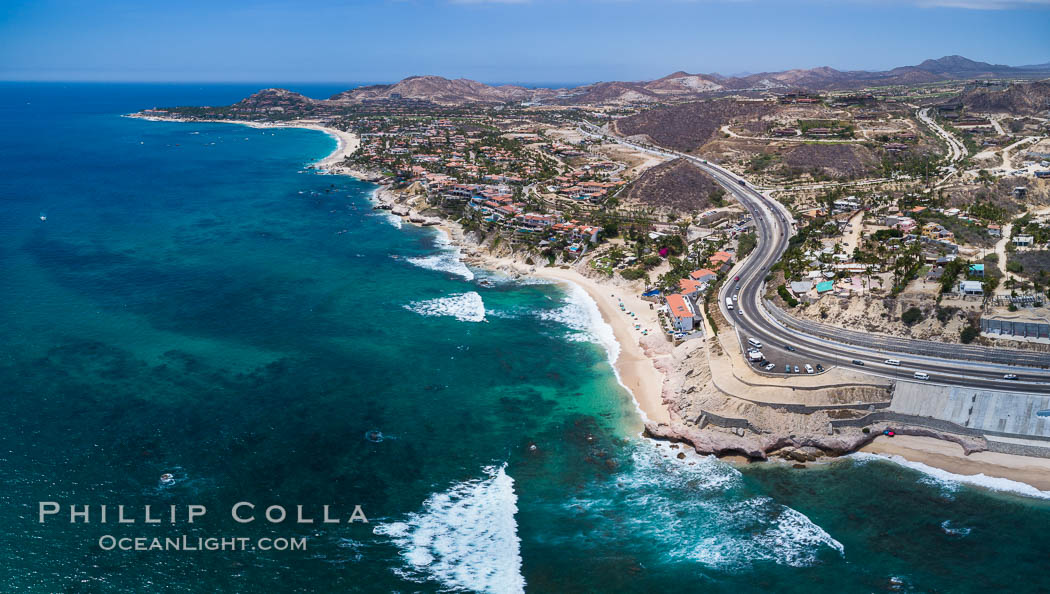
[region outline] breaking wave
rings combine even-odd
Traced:
[[[451,241],[446,233],[439,230],[434,244],[440,252],[430,256],[407,258],[407,261],[422,268],[454,274],[470,281],[475,280],[475,274],[462,262],[460,249],[452,245]]]
[[[413,302],[403,306],[407,309],[424,316],[452,316],[461,321],[472,322],[479,322],[484,321],[486,312],[482,298],[477,292],[472,291],[467,293],[457,294],[446,297]]]
[[[565,509],[606,524],[610,517],[619,517],[624,525],[619,532],[636,534],[643,542],[658,542],[670,562],[688,560],[721,570],[742,570],[762,561],[795,567],[805,567],[819,563],[821,555],[831,551],[844,556],[844,546],[801,512],[777,503],[770,497],[746,497],[741,473],[727,463],[685,451],[685,460],[676,459],[678,452],[665,444],[644,445],[632,453],[632,467],[607,487],[599,488],[594,495],[568,502]]]
[[[863,462],[879,460],[894,463],[914,470],[923,474],[923,483],[933,481],[936,485],[949,490],[957,490],[961,484],[979,487],[993,491],[1013,494],[1042,499],[1050,499],[1050,492],[1042,491],[1031,485],[1005,478],[991,477],[983,474],[969,475],[962,475],[953,473],[918,462],[913,462],[896,455],[881,455],[862,452],[858,452],[850,455],[852,459]]]
[[[485,469],[487,478],[460,483],[443,492],[432,495],[424,502],[420,512],[408,514],[404,521],[382,524],[374,529],[375,534],[389,537],[401,551],[404,567],[398,574],[413,581],[435,580],[447,588],[483,592],[513,593],[524,592],[525,581],[521,571],[522,562],[516,521],[517,503],[513,479],[505,473],[505,467]]]
[[[562,285],[566,292],[565,300],[562,306],[554,309],[536,311],[536,317],[563,325],[571,329],[566,337],[570,340],[592,342],[600,345],[605,349],[611,366],[619,358],[620,346],[610,325],[605,322],[597,305],[582,287],[573,282]]]

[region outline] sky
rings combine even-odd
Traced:
[[[471,78],[491,83],[585,83],[603,80],[647,80],[678,71],[732,74],[827,66],[843,70],[882,70],[955,54],[993,63],[1020,65],[1050,62],[1050,0],[379,0],[263,1],[180,0],[172,1],[3,0],[0,4],[0,80],[230,82],[392,82],[411,75],[429,74]]]

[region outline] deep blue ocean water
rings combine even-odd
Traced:
[[[234,125],[158,123],[119,117],[144,106],[230,104],[258,86],[1,84],[0,93],[0,573],[4,591],[75,592],[172,591],[418,591],[649,592],[672,588],[710,592],[1048,591],[1050,507],[1041,499],[977,488],[864,456],[802,471],[776,464],[740,468],[641,439],[639,416],[608,362],[609,333],[584,295],[554,285],[516,282],[464,266],[435,231],[404,227],[370,208],[368,183],[303,170],[335,146],[325,134],[304,130],[258,130]],[[102,537],[303,537],[306,551],[104,551],[97,542]],[[238,501],[288,507],[303,505],[315,524],[235,523],[228,511]],[[39,500],[93,506],[91,524],[70,524],[67,510],[42,524],[36,520]],[[181,506],[178,524],[143,525],[142,506]],[[359,504],[370,523],[319,524],[321,504],[345,521]],[[113,524],[114,507],[123,503],[139,523]],[[184,506],[207,505],[206,517],[186,524]],[[297,89],[324,98],[339,87]],[[101,504],[110,505],[110,523],[98,523]]]

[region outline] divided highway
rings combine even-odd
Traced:
[[[721,289],[718,302],[725,318],[734,325],[743,350],[747,337],[763,342],[763,351],[773,349],[782,351],[801,365],[805,362],[841,365],[861,372],[889,378],[916,380],[914,374],[918,372],[929,374],[928,383],[975,388],[1050,394],[1050,354],[957,345],[871,335],[801,320],[789,327],[767,308],[765,301],[765,277],[787,248],[789,238],[793,232],[791,215],[783,205],[753,189],[736,175],[718,166],[690,155],[642,145],[595,131],[587,132],[581,129],[585,134],[604,137],[639,150],[662,156],[688,159],[709,174],[741,203],[753,215],[758,244],[753,253],[736,267]],[[736,307],[731,311],[726,308],[726,298],[736,296]],[[899,365],[886,364],[888,360],[899,361]],[[1004,379],[1008,374],[1018,379]]]

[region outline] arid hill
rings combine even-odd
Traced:
[[[428,101],[439,105],[454,106],[469,104],[501,104],[527,101],[566,105],[631,105],[698,100],[737,91],[773,90],[777,91],[846,89],[872,85],[910,84],[963,79],[1002,77],[1036,78],[1050,75],[1050,64],[1019,67],[995,65],[969,60],[960,56],[950,56],[937,60],[927,60],[917,66],[906,66],[883,72],[860,71],[841,71],[828,67],[762,73],[739,77],[728,77],[717,74],[692,74],[680,71],[652,81],[616,81],[600,82],[567,89],[529,88],[513,85],[490,85],[467,79],[450,79],[438,76],[413,76],[392,84],[368,85],[338,93],[327,100],[316,100],[282,89],[265,89],[241,102],[238,106],[285,108],[291,105],[311,105],[322,110],[327,106],[355,105],[366,101],[400,99]]]
[[[1005,112],[1018,115],[1031,115],[1044,114],[1050,110],[1050,81],[1037,81],[1037,82],[1013,84],[1005,89],[974,88],[964,93],[958,101],[971,110],[982,112]]]
[[[659,94],[646,88],[645,83],[622,82],[617,81],[613,82],[601,82],[572,89],[556,101],[563,103],[596,105],[599,104],[623,104],[654,103],[660,100]]]
[[[258,91],[234,105],[245,107],[275,107],[308,106],[317,103],[317,100],[305,96],[301,94],[284,89],[276,88],[269,88]]]
[[[550,89],[532,89],[511,85],[492,86],[468,79],[458,79],[452,80],[437,76],[413,76],[391,85],[372,85],[342,92],[330,98],[332,102],[351,103],[359,103],[364,100],[387,99],[398,96],[405,99],[427,100],[441,105],[453,105],[467,103],[502,103],[527,100],[552,94]]]
[[[628,199],[659,208],[693,212],[707,209],[721,200],[725,193],[715,181],[700,169],[685,159],[675,159],[649,169],[631,185],[628,191]]]
[[[855,178],[872,174],[881,162],[875,153],[866,147],[854,144],[801,144],[785,152],[783,156],[784,165],[792,175],[809,172],[822,174],[834,178]]]
[[[683,104],[675,106],[649,110],[615,121],[616,131],[625,136],[646,135],[657,144],[685,152],[694,151],[713,138],[721,126],[738,117],[756,118],[771,112],[774,107],[768,102],[741,102],[730,100],[718,100]]]
[[[689,95],[701,92],[717,91],[724,88],[714,76],[701,74],[691,74],[680,71],[645,84],[645,88],[655,93],[672,95],[683,94]]]

